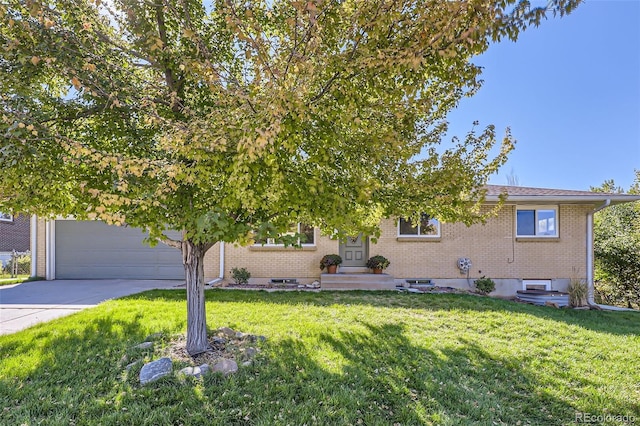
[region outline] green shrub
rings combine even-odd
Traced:
[[[244,284],[248,284],[248,281],[251,276],[250,272],[245,268],[244,267],[242,268],[232,268],[231,272],[233,280],[234,280],[236,284],[242,285]]]
[[[334,265],[340,265],[342,262],[342,257],[336,254],[327,254],[329,255],[324,255],[320,262],[320,268],[321,270],[325,268],[326,267]]]
[[[481,293],[486,295],[490,293],[495,290],[495,282],[491,279],[484,276],[482,276],[482,277],[474,281],[475,286],[477,290]]]
[[[587,297],[588,293],[588,289],[587,284],[584,280],[572,279],[568,287],[569,299],[569,305],[572,307],[580,307],[588,305]]]
[[[366,266],[370,269],[385,269],[390,265],[390,261],[386,258],[385,257],[380,255],[376,255],[368,259]]]

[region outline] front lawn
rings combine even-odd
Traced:
[[[210,329],[224,326],[267,337],[255,363],[232,376],[206,375],[203,380],[168,377],[142,388],[138,383],[139,364],[126,373],[124,363],[137,357],[157,358],[159,354],[131,349],[148,335],[159,331],[171,336],[184,332],[186,319],[185,291],[152,291],[111,302],[13,335],[0,337],[0,424],[112,424],[187,425],[352,424],[375,425],[454,424],[561,425],[573,423],[579,413],[608,416],[612,424],[623,423],[621,416],[640,416],[640,313],[557,310],[474,296],[351,292],[347,293],[254,292],[219,290],[207,291],[207,316]]]
[[[0,286],[25,282],[32,280],[29,278],[31,278],[29,274],[18,275],[13,277],[9,274],[0,274]]]

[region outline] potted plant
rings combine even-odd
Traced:
[[[334,254],[329,254],[322,257],[320,264],[320,270],[327,268],[327,272],[331,274],[335,274],[337,270],[337,266],[341,264],[342,260],[341,256]]]
[[[386,269],[390,265],[390,261],[385,257],[380,255],[376,255],[368,259],[366,266],[370,269],[372,269],[374,274],[381,274],[383,269]]]

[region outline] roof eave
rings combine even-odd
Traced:
[[[620,204],[629,202],[640,201],[640,195],[611,195],[603,194],[599,196],[594,194],[594,196],[573,196],[551,195],[542,195],[538,196],[530,195],[515,195],[507,196],[506,201],[507,203],[511,203],[515,202],[520,203],[552,203],[575,204],[594,204],[603,203],[607,200],[610,200],[611,204]],[[495,195],[487,195],[485,200],[488,202],[499,202],[499,197]]]

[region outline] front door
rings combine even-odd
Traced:
[[[343,260],[342,266],[347,267],[365,267],[368,257],[368,237],[365,237],[361,234],[356,237],[347,237],[346,242],[340,243],[340,253],[339,253]]]

